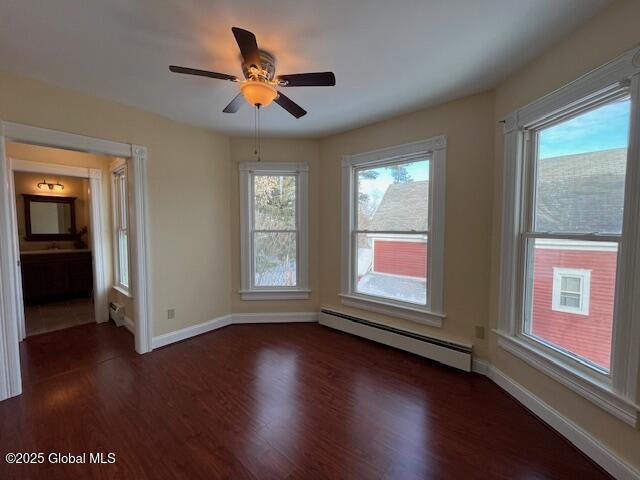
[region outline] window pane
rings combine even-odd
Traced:
[[[258,230],[296,230],[296,177],[292,175],[255,175],[254,180],[255,210],[254,228]]]
[[[357,220],[358,230],[397,231],[417,230],[421,231],[428,230],[428,209],[429,163],[428,159],[388,166],[357,170]]]
[[[575,277],[563,276],[562,279],[562,290],[565,291],[580,293],[581,289],[581,282],[580,278]]]
[[[534,239],[528,242],[528,269],[526,287],[527,305],[525,323],[525,332],[545,342],[568,352],[604,370],[609,370],[610,366],[613,311],[616,283],[617,255],[618,243],[565,240]],[[554,270],[559,268],[578,269],[589,273],[587,278],[578,280],[580,293],[562,292],[556,301],[562,308],[554,308]],[[564,277],[571,282],[577,278]]]
[[[621,233],[628,135],[630,115],[630,101],[628,97],[607,104],[562,122],[541,130],[538,135],[538,149],[536,191],[535,230],[540,231],[587,233]]]
[[[580,294],[563,293],[561,295],[560,302],[562,306],[573,308],[580,308]]]
[[[427,238],[423,235],[386,235],[370,234],[357,234],[356,249],[357,269],[355,282],[356,286],[355,290],[359,293],[422,305],[426,305],[427,261]]]
[[[119,180],[120,189],[119,194],[119,201],[120,209],[119,209],[121,216],[121,228],[127,228],[127,190],[126,175],[122,174]]]
[[[118,250],[119,264],[118,268],[119,272],[119,283],[127,287],[129,286],[129,280],[128,276],[129,272],[128,261],[128,235],[126,231],[120,230],[118,234]]]
[[[254,285],[260,287],[265,287],[269,286],[278,287],[292,287],[297,285],[296,280],[296,271],[297,267],[296,263],[297,249],[296,240],[297,234],[294,232],[267,232],[254,233],[254,252],[255,272]]]

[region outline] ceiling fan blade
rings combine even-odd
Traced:
[[[278,92],[278,96],[273,100],[279,105],[286,110],[296,118],[299,118],[307,114],[306,110],[305,110],[282,93]]]
[[[243,58],[245,63],[250,66],[253,65],[260,68],[261,64],[260,55],[255,35],[251,32],[237,27],[232,27],[232,31],[240,49]]]
[[[217,79],[226,80],[237,82],[238,78],[232,75],[209,71],[190,68],[172,65],[168,67],[171,72],[185,74],[201,76]]]
[[[335,86],[336,82],[334,72],[316,72],[314,73],[306,73],[296,74],[278,75],[277,80],[281,81],[287,83],[281,86],[291,87],[308,86]]]
[[[242,94],[243,93],[238,93],[233,99],[224,109],[223,112],[226,113],[236,113],[239,109],[244,103],[244,98]]]

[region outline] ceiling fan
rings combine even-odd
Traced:
[[[251,32],[234,26],[232,31],[240,49],[242,60],[242,68],[245,80],[241,80],[237,77],[232,75],[172,65],[169,68],[172,72],[206,77],[240,83],[240,93],[224,108],[223,113],[236,113],[245,100],[259,109],[268,106],[273,100],[297,119],[303,116],[308,112],[276,89],[280,87],[327,86],[335,86],[335,75],[331,72],[321,72],[279,75],[275,76],[276,58],[272,54],[258,48],[255,35]]]

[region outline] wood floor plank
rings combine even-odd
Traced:
[[[111,324],[91,324],[28,338],[21,346],[25,394],[0,403],[0,452],[112,452],[118,461],[112,465],[10,465],[0,460],[0,478],[211,479],[428,479],[519,478],[553,479],[578,478],[582,480],[609,478],[603,471],[486,378],[448,368],[416,356],[312,324],[234,325],[139,356],[134,353],[131,334]]]

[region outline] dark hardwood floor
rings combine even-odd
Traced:
[[[91,324],[29,338],[21,346],[24,380],[24,395],[0,403],[0,454],[9,452],[116,453],[116,464],[32,465],[9,465],[0,459],[0,479],[42,478],[51,479],[109,478],[146,479],[254,478],[263,479],[475,479],[582,479],[608,478],[602,471],[490,381],[481,376],[459,372],[412,355],[311,324],[235,325],[139,356],[134,353],[132,335],[110,324]]]

